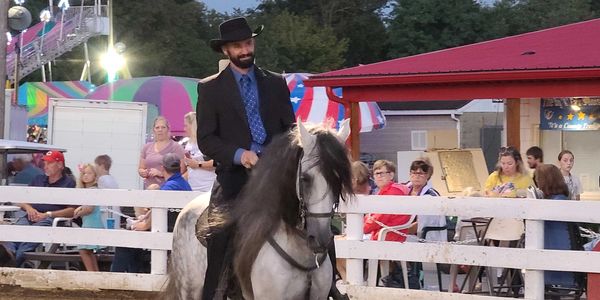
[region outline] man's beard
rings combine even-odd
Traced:
[[[251,54],[246,55],[243,57],[235,57],[229,56],[230,61],[236,66],[241,69],[247,69],[253,66],[254,64],[254,53],[249,53]],[[252,59],[249,59],[242,61],[241,58],[247,58],[249,57]]]

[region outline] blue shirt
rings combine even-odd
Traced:
[[[71,188],[75,188],[76,184],[72,178],[64,174],[60,179],[53,183],[49,183],[48,176],[44,175],[39,175],[33,179],[29,186],[38,187],[48,187]],[[64,205],[50,204],[32,204],[31,206],[39,212],[44,213],[49,211],[53,211],[60,210],[67,208],[68,206]]]
[[[25,184],[29,185],[33,180],[36,177],[40,175],[44,175],[44,173],[40,168],[36,167],[31,164],[28,164],[25,168],[16,174],[13,180],[14,183],[21,184]]]
[[[191,187],[189,184],[182,176],[179,172],[175,172],[171,177],[169,177],[161,187],[160,190],[186,191],[192,191]]]
[[[161,187],[160,190],[175,191],[192,191],[192,189],[188,182],[182,177],[181,173],[177,172],[167,179]],[[168,228],[167,227],[168,232],[172,232],[178,215],[178,212],[171,210],[169,210],[167,214]]]
[[[250,78],[250,84],[251,92],[255,95],[260,107],[260,100],[254,67],[251,67],[246,75]],[[242,74],[232,68],[230,68],[236,81],[240,94],[243,98],[243,94],[241,83],[241,79],[244,74]],[[241,155],[245,149],[239,148],[235,152],[233,160],[235,164],[241,165]],[[262,151],[262,145],[252,141],[250,150],[258,154]]]

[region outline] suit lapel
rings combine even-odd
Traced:
[[[265,125],[265,120],[267,120],[268,112],[268,108],[270,101],[270,96],[267,77],[265,75],[263,70],[256,66],[255,67],[255,77],[256,77],[259,96],[259,109],[261,117],[263,121],[263,125],[265,126],[265,130],[267,130],[266,123]]]
[[[239,115],[242,120],[246,123],[246,127],[248,127],[248,122],[246,113],[242,98],[239,89],[239,87],[230,69],[228,66],[221,74],[222,87],[221,89],[224,94],[224,100],[229,101],[232,105],[234,109]]]

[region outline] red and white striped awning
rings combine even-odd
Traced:
[[[296,117],[300,117],[302,121],[316,123],[331,123],[335,122],[336,129],[340,122],[345,118],[343,105],[333,101],[330,101],[326,93],[325,87],[305,87],[303,82],[311,74],[303,73],[291,73],[284,74],[290,93],[290,97]],[[375,129],[380,129],[384,127],[386,120],[379,107],[376,102],[359,102],[360,112],[360,132],[369,132]],[[332,90],[338,96],[342,96],[342,88]]]

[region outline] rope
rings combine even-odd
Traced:
[[[579,227],[579,229],[582,233],[580,234],[582,238],[583,237],[592,239],[596,239],[600,238],[600,233],[597,233],[593,231],[583,227]]]

